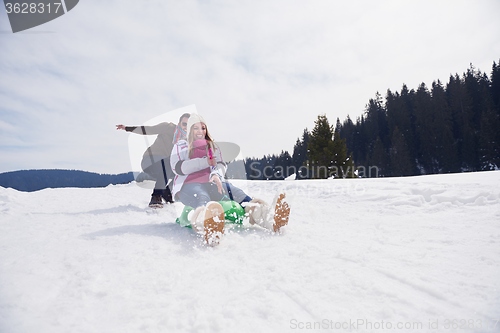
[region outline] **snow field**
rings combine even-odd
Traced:
[[[289,225],[278,236],[256,226],[228,226],[219,247],[207,247],[195,233],[174,223],[183,206],[179,202],[153,213],[146,208],[151,191],[134,183],[93,189],[50,189],[28,193],[0,187],[0,332],[289,332],[319,330],[368,332],[383,331],[374,326],[391,323],[393,332],[500,332],[500,322],[495,328],[491,327],[500,316],[500,171],[479,173],[393,178],[311,181],[233,181],[252,195],[271,202],[275,193],[285,187],[292,209]],[[446,320],[465,320],[469,328],[445,327]],[[396,329],[396,323],[422,323],[421,327]],[[335,324],[351,323],[343,329],[335,329]],[[429,328],[429,321],[439,322],[438,328]]]

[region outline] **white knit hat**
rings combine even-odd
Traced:
[[[197,123],[204,123],[206,126],[206,122],[202,116],[198,114],[192,113],[191,114],[187,123],[187,134],[188,136],[192,126]]]

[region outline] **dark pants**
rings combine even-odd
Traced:
[[[151,159],[148,157],[142,159],[141,165],[144,172],[150,176],[156,181],[154,190],[153,194],[158,194],[162,195],[165,189],[169,195],[171,192],[169,187],[167,187],[168,181],[174,178],[173,170],[171,170],[170,163],[170,158],[166,157],[159,159],[161,158],[155,157],[159,160],[151,164]]]

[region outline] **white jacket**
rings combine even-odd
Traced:
[[[202,170],[206,168],[211,168],[210,173],[210,179],[214,174],[218,175],[221,181],[225,181],[226,165],[223,160],[221,152],[217,144],[214,143],[215,148],[213,152],[213,156],[217,162],[217,166],[211,167],[208,163],[208,157],[189,159],[188,142],[185,140],[179,140],[173,147],[170,158],[170,162],[172,170],[176,175],[173,181],[173,186],[172,193],[174,198],[176,198],[177,193],[181,190],[184,183],[189,174]]]

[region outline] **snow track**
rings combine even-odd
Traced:
[[[458,327],[445,326],[447,320],[466,320],[469,332],[500,332],[500,323],[492,327],[500,316],[500,171],[478,173],[397,178],[316,181],[249,182],[234,181],[253,195],[269,201],[284,186],[292,206],[290,222],[281,235],[274,235],[263,229],[246,225],[229,227],[219,247],[209,248],[190,230],[174,223],[183,205],[175,204],[155,213],[147,213],[149,190],[130,184],[97,189],[49,189],[28,194],[0,187],[0,332],[287,332],[319,330],[373,332],[381,322],[393,324],[391,331],[414,332],[465,332]],[[423,327],[415,326],[398,329],[396,324],[421,323]],[[439,321],[437,329],[428,327],[434,321]]]

